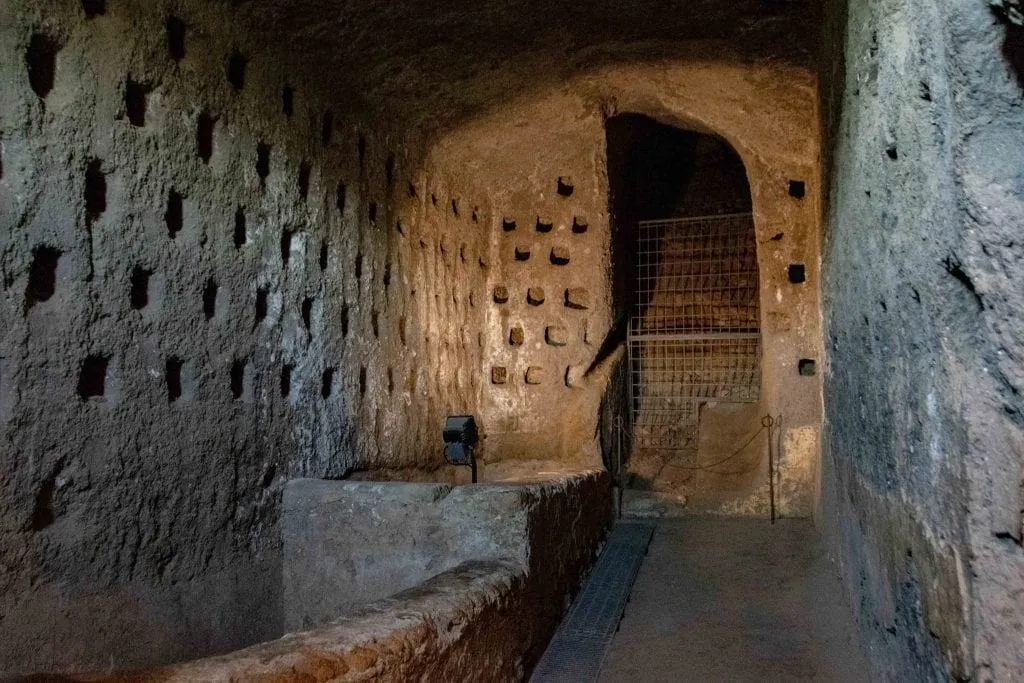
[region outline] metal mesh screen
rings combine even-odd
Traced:
[[[755,236],[751,214],[645,221],[638,224],[636,299],[631,317],[629,337],[634,443],[640,449],[695,450],[700,404],[709,400],[753,402],[759,399],[760,379],[759,287]]]

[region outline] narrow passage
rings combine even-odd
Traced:
[[[673,681],[865,681],[871,678],[834,566],[828,563],[812,522],[803,520],[781,520],[774,525],[754,519],[694,518],[660,521],[634,585],[621,625],[605,657],[600,679],[601,683]]]

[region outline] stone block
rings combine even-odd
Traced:
[[[556,246],[551,248],[550,256],[550,260],[553,265],[568,265],[570,261],[570,253],[568,247]]]

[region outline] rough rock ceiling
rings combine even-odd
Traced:
[[[373,2],[349,0],[231,0],[250,37],[268,46],[286,42],[297,68],[314,68],[326,89],[351,106],[388,110],[397,117],[443,125],[471,110],[543,82],[555,85],[581,70],[614,63],[688,58],[710,60],[724,56],[744,60],[777,60],[792,64],[810,65],[816,52],[818,4],[755,0],[654,0],[613,3],[599,0],[553,3],[530,0],[413,0],[405,2]]]

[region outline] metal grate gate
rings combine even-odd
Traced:
[[[700,404],[712,400],[755,402],[759,398],[760,372],[759,287],[755,233],[751,213],[639,222],[638,227],[636,299],[630,321],[629,337],[634,449],[696,451]]]

